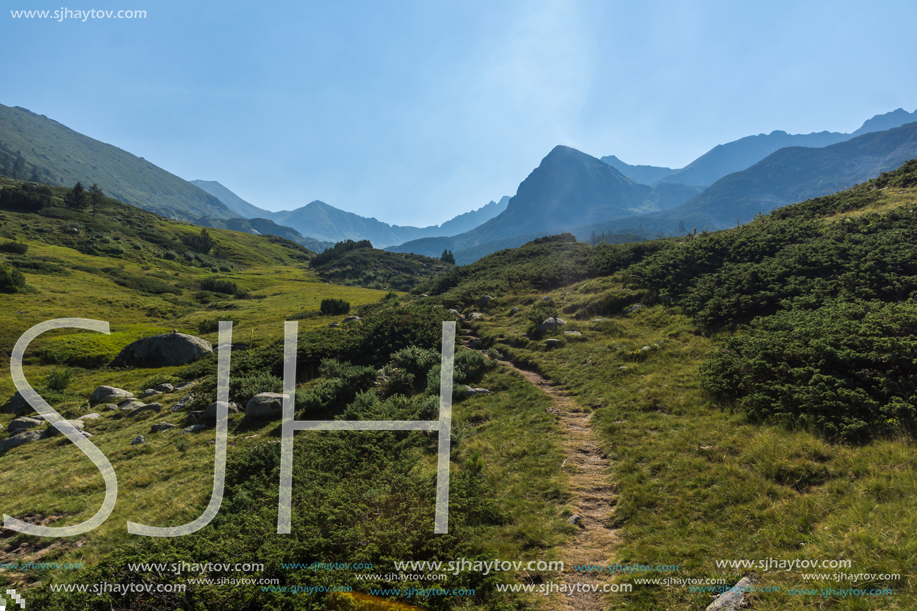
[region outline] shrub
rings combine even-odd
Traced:
[[[48,389],[59,392],[63,391],[68,387],[74,376],[74,371],[69,368],[55,370],[45,376],[44,385]]]
[[[917,361],[917,307],[916,303],[890,304],[870,302],[863,304],[830,304],[813,311],[791,311],[756,320],[748,334],[727,339],[722,349],[711,356],[701,370],[703,386],[718,400],[736,406],[757,420],[773,419],[818,430],[832,438],[861,438],[890,427],[900,426],[913,430],[917,424],[917,379],[913,374],[913,363]]]
[[[0,292],[5,292],[10,293],[17,292],[25,287],[25,278],[21,272],[14,268],[9,268],[4,266],[0,266]]]
[[[28,251],[28,244],[17,241],[6,241],[0,245],[0,252],[23,255]]]
[[[209,276],[204,278],[200,282],[200,286],[203,290],[231,295],[235,295],[240,294],[239,286],[233,282],[216,278],[217,277]]]
[[[345,315],[350,312],[351,304],[341,299],[323,299],[320,305],[320,312],[324,315]]]

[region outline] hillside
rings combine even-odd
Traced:
[[[387,252],[369,247],[359,247],[338,256],[329,257],[328,253],[312,261],[310,267],[325,281],[336,284],[386,290],[409,291],[420,282],[442,275],[455,268],[453,264],[444,262],[438,259],[419,255]]]
[[[778,209],[736,229],[627,247],[592,247],[557,238],[492,255],[423,288],[442,304],[483,314],[468,323],[467,339],[481,349],[495,350],[555,398],[563,419],[584,412],[608,476],[585,481],[568,504],[584,521],[575,547],[591,548],[608,529],[616,541],[600,548],[606,563],[639,562],[650,567],[646,573],[609,576],[603,582],[633,584],[630,594],[606,599],[608,609],[704,609],[718,593],[749,575],[755,587],[744,594],[748,607],[764,611],[799,611],[810,608],[814,597],[827,608],[849,610],[873,608],[874,599],[842,592],[852,584],[832,571],[804,575],[803,570],[753,570],[776,557],[785,562],[841,559],[870,573],[858,586],[882,595],[882,608],[908,610],[915,594],[906,578],[917,543],[909,500],[917,491],[909,464],[917,420],[917,388],[911,370],[917,351],[913,295],[917,294],[917,249],[909,238],[917,229],[917,160],[846,191]],[[665,565],[678,565],[678,576],[717,586],[660,588],[644,579],[673,577]],[[588,445],[581,443],[573,478],[592,460]],[[617,264],[599,269],[591,264],[601,252],[614,253]],[[560,316],[565,324],[541,331],[538,325],[550,316]],[[483,305],[478,299],[487,290],[495,298]],[[725,559],[747,559],[752,570]],[[591,511],[600,500],[607,512]],[[613,498],[600,499],[603,485]]]
[[[281,390],[284,320],[299,322],[296,418],[424,420],[437,417],[441,323],[452,315],[430,305],[402,303],[397,293],[323,284],[308,266],[314,254],[282,238],[207,228],[213,243],[208,250],[199,245],[202,230],[106,198],[80,211],[62,207],[70,191],[0,178],[0,280],[22,276],[25,286],[1,285],[0,364],[8,371],[11,345],[31,326],[54,318],[81,317],[110,322],[111,334],[54,330],[36,339],[26,354],[25,373],[38,392],[65,418],[79,420],[118,473],[119,496],[111,517],[88,534],[49,542],[29,535],[6,536],[0,543],[2,585],[26,593],[29,606],[50,611],[108,610],[128,599],[131,609],[176,608],[297,608],[306,599],[325,605],[332,599],[257,585],[321,588],[328,576],[306,567],[281,566],[281,560],[349,558],[388,570],[392,558],[507,556],[534,559],[572,532],[554,502],[566,476],[549,468],[561,459],[548,402],[520,379],[498,369],[480,354],[456,347],[449,534],[432,537],[437,470],[435,437],[416,432],[330,432],[296,434],[292,531],[326,536],[277,535],[278,419],[235,413],[229,414],[227,484],[219,512],[211,525],[189,536],[161,539],[128,535],[123,524],[178,525],[196,519],[207,505],[213,484],[214,428],[203,411],[215,398],[216,359],[212,355],[187,365],[150,368],[109,366],[121,349],[138,338],[180,331],[216,343],[218,321],[233,320],[229,399],[244,407],[256,394]],[[0,465],[9,476],[0,486],[7,514],[56,526],[78,523],[97,510],[105,491],[98,470],[66,438],[50,439],[44,422],[32,425],[35,437],[19,446],[9,443],[14,413],[0,413]],[[524,596],[495,590],[510,577],[463,571],[445,578],[444,587],[465,589],[469,595],[444,601],[448,609],[460,602],[484,609],[522,608]],[[161,561],[170,555],[213,564],[232,558],[264,566],[233,572],[239,584],[226,588],[219,567],[183,574],[143,571],[131,563]],[[53,591],[51,585],[107,582],[138,586],[152,582],[170,585],[161,595]],[[88,402],[99,385],[116,386],[137,395],[160,383],[168,387],[123,408]],[[333,574],[358,593],[386,585],[384,579],[348,566]],[[326,299],[350,303],[361,323],[337,326],[344,316],[322,316],[320,305]],[[81,562],[81,570],[42,571],[30,562]],[[0,376],[0,403],[14,396],[12,379]],[[495,389],[489,396],[469,397],[464,390],[471,384]],[[505,441],[505,426],[520,430],[510,447]],[[415,261],[421,259],[371,251],[372,256]],[[408,579],[400,585],[426,587],[421,579]],[[210,585],[191,582],[198,576],[214,580]],[[172,584],[188,586],[187,592],[174,593]]]
[[[106,194],[122,202],[172,218],[193,222],[202,217],[226,219],[238,216],[216,198],[188,182],[144,160],[118,148],[78,133],[55,121],[22,108],[10,108],[0,104],[0,149],[9,157],[20,153],[25,163],[36,167],[36,181],[61,186],[71,186],[79,181],[86,185],[98,184]],[[21,179],[32,178],[27,176],[17,176]]]

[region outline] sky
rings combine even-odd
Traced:
[[[917,108],[917,79],[915,75],[917,4],[911,0],[869,2],[727,2],[576,0],[477,1],[226,1],[80,0],[56,6],[49,1],[8,0],[0,18],[0,103],[45,115],[77,131],[133,153],[185,179],[217,180],[248,202],[270,210],[294,209],[317,199],[341,209],[397,225],[432,225],[510,194],[556,145],[565,144],[597,157],[614,154],[627,163],[682,167],[717,144],[778,129],[793,133],[856,130],[867,118],[902,107],[909,112]],[[145,18],[13,18],[12,10],[145,10]]]

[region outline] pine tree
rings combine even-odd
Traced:
[[[452,252],[444,248],[444,251],[440,258],[440,260],[446,263],[455,264],[455,260],[454,256]]]
[[[102,202],[103,194],[102,190],[94,183],[89,190],[89,199],[92,206],[92,209],[93,215]]]
[[[65,205],[69,208],[79,210],[84,208],[87,204],[87,197],[86,192],[79,180],[65,197],[64,200]]]

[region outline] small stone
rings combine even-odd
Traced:
[[[361,322],[361,318],[358,316],[349,316],[344,319],[341,323],[343,325],[354,323]]]
[[[81,420],[93,420],[101,418],[100,414],[96,413],[90,413],[81,416],[76,419]]]
[[[490,390],[482,388],[468,387],[464,393],[468,396],[483,394],[490,394],[491,392]]]
[[[471,321],[472,320],[479,320],[483,319],[483,314],[478,312],[473,312],[470,316]]]
[[[251,398],[246,405],[245,410],[245,414],[247,418],[267,418],[278,419],[282,417],[282,404],[284,395],[280,393],[260,393]]]
[[[510,311],[510,315],[513,315],[519,312],[521,308],[517,307],[513,307]]]
[[[560,340],[551,338],[545,341],[546,347],[549,348],[553,348],[557,347],[560,343]]]
[[[567,523],[583,528],[584,526],[583,520],[581,516],[577,514],[574,514],[567,519]]]
[[[102,410],[105,411],[117,411],[119,407],[115,404],[108,403],[110,404],[107,404],[103,405]]]
[[[330,323],[329,326],[331,328],[335,328],[340,326],[340,324],[335,322],[336,323]]]
[[[626,309],[624,313],[630,314],[638,311],[644,308],[644,306],[640,304],[634,304]]]
[[[577,337],[581,337],[582,333],[578,331],[564,331],[564,334],[570,336]]]
[[[449,309],[448,311],[454,315],[456,317],[461,320],[464,320],[464,316],[456,309]]]
[[[172,384],[166,383],[161,383],[163,384],[156,385],[153,390],[162,393],[171,393],[175,390]]]
[[[147,389],[141,393],[141,398],[145,398],[156,395],[160,393],[154,389]]]
[[[142,444],[146,441],[144,436],[137,436],[132,440],[130,445],[137,445]]]
[[[160,423],[152,426],[150,432],[152,433],[156,433],[171,429],[176,427],[176,425],[170,423],[164,422]]]

